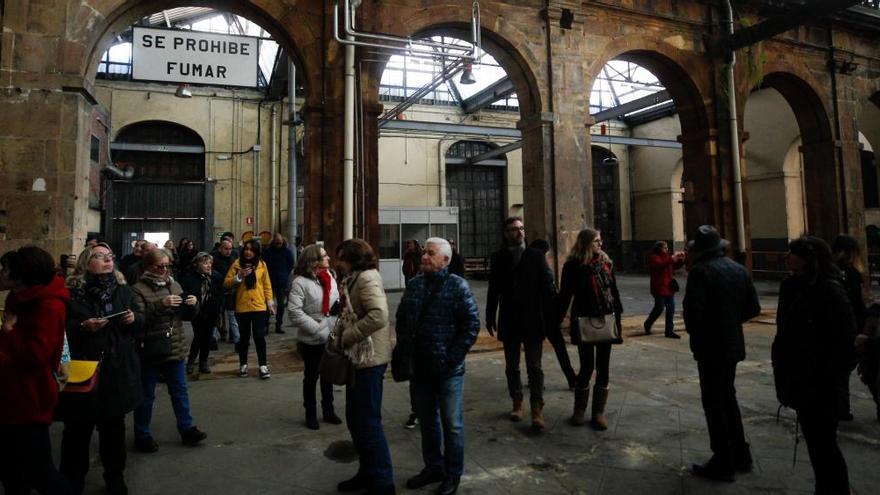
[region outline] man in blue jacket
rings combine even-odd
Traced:
[[[449,273],[448,265],[452,257],[452,249],[447,240],[440,238],[428,238],[421,257],[421,274],[410,280],[397,311],[396,330],[399,345],[412,349],[412,384],[411,391],[421,430],[422,452],[425,467],[420,473],[407,481],[406,488],[415,489],[441,481],[437,494],[450,495],[456,493],[463,470],[464,450],[462,402],[466,354],[476,340],[480,325],[477,304],[468,283],[461,277]]]
[[[262,258],[265,262],[267,266],[274,296],[276,308],[286,308],[286,301],[289,276],[294,267],[295,262],[293,253],[287,246],[287,240],[279,233],[275,233],[271,244],[262,253]],[[279,334],[286,333],[282,329],[283,317],[284,311],[278,311],[275,317],[275,332]]]

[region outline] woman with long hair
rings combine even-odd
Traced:
[[[240,362],[239,377],[248,377],[248,353],[251,334],[253,336],[259,363],[259,375],[261,379],[267,379],[271,377],[268,366],[265,336],[268,319],[267,311],[272,314],[276,313],[273,291],[266,264],[261,259],[259,242],[251,238],[243,244],[240,256],[232,265],[225,276],[224,285],[227,289],[235,289],[235,315],[240,333],[240,339],[237,348]]]
[[[43,494],[73,494],[68,483],[54,466],[49,431],[58,397],[59,388],[53,373],[57,370],[61,360],[66,320],[66,303],[70,296],[63,279],[56,275],[56,266],[51,255],[38,247],[26,246],[0,256],[0,290],[8,290],[0,333],[0,481],[6,493],[12,495],[29,494],[32,488]]]
[[[64,394],[56,414],[65,422],[62,439],[60,471],[68,480],[76,493],[82,493],[89,468],[89,452],[93,430],[97,429],[99,438],[99,451],[108,492],[115,494],[128,493],[124,478],[126,462],[125,429],[125,416],[142,403],[141,371],[134,338],[141,331],[145,317],[135,303],[133,291],[126,283],[123,274],[115,269],[113,252],[107,244],[99,243],[93,247],[84,249],[80,255],[74,273],[66,281],[71,294],[67,316],[67,333],[71,358],[77,360],[100,361],[98,382],[99,386],[96,394]]]
[[[175,259],[171,259],[175,263],[177,277],[181,279],[184,273],[191,268],[191,264],[194,257],[197,253],[193,242],[187,238],[183,237],[180,241],[177,248]]]
[[[157,249],[145,255],[142,261],[144,272],[139,280],[132,288],[135,294],[135,302],[145,317],[144,328],[136,337],[140,346],[141,374],[141,383],[144,399],[142,404],[135,410],[134,417],[135,448],[148,454],[158,451],[158,444],[153,438],[150,429],[156,384],[160,375],[164,378],[177,422],[177,428],[184,445],[196,445],[208,436],[196,427],[191,416],[184,362],[187,350],[182,320],[191,320],[196,315],[198,299],[193,295],[184,295],[181,287],[170,275],[171,265],[169,256],[162,250]]]
[[[287,301],[288,322],[293,328],[297,343],[297,351],[303,359],[305,366],[303,381],[303,396],[307,427],[314,430],[319,429],[317,416],[316,385],[319,379],[319,365],[332,325],[337,320],[330,316],[331,310],[340,298],[335,275],[329,268],[329,256],[322,246],[314,244],[306,247],[298,259],[293,272],[294,278],[290,285]],[[332,383],[322,378],[320,381],[322,413],[325,421],[332,424],[341,424],[341,420],[334,411]]]
[[[199,374],[207,374],[211,373],[208,361],[214,329],[222,310],[223,296],[223,276],[213,269],[213,258],[209,253],[199,252],[194,257],[188,269],[184,270],[180,283],[185,293],[196,296],[199,308],[198,313],[192,322],[193,330],[193,337],[186,366],[186,373],[190,376],[194,371],[197,358]]]
[[[347,297],[358,319],[353,326],[345,329],[341,336],[342,347],[348,349],[368,338],[372,339],[373,355],[366,362],[358,366],[353,381],[346,386],[346,420],[354,444],[359,455],[359,469],[354,477],[338,484],[339,491],[367,490],[371,494],[395,494],[390,453],[381,420],[381,414],[384,374],[391,356],[391,348],[387,301],[374,252],[368,243],[360,239],[350,239],[342,243],[337,249],[338,270],[343,277],[343,297]]]
[[[865,269],[857,239],[848,235],[838,235],[832,243],[832,251],[834,260],[837,266],[842,272],[844,286],[853,309],[856,322],[856,331],[859,332],[864,329],[867,313],[864,290],[864,279]],[[846,421],[851,421],[853,417],[850,405],[850,372],[841,377],[841,381],[838,386],[840,419]],[[852,369],[854,369],[856,363],[854,361]]]
[[[803,432],[815,477],[815,493],[846,494],[850,492],[847,466],[836,437],[840,411],[838,389],[841,377],[849,374],[853,359],[856,328],[854,313],[842,281],[842,274],[833,260],[830,248],[824,240],[816,237],[805,236],[790,242],[787,263],[792,274],[781,283],[777,315],[777,333],[771,348],[771,353],[777,396],[781,404],[795,409]]]
[[[596,430],[607,430],[607,423],[604,413],[608,395],[611,343],[595,344],[582,343],[578,326],[578,318],[595,316],[614,317],[619,329],[621,314],[623,310],[615,278],[612,261],[602,249],[601,231],[588,228],[580,231],[562,270],[559,298],[557,309],[560,324],[571,304],[570,322],[572,343],[577,345],[580,362],[580,369],[576,383],[574,409],[571,422],[576,425],[585,425],[585,414],[588,401],[590,381],[595,367],[596,377],[594,386],[592,412],[590,424]]]

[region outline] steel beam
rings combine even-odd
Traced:
[[[522,147],[522,141],[518,141],[491,150],[476,156],[467,159],[466,164],[478,164],[485,160],[489,160],[520,148]]]
[[[730,35],[721,38],[718,43],[718,47],[722,53],[729,53],[777,35],[811,21],[823,18],[837,11],[843,10],[861,3],[861,0],[812,0],[807,7],[804,1],[800,8],[791,7],[784,13],[766,19],[756,25],[741,29]]]
[[[508,77],[504,77],[495,83],[466,99],[462,103],[462,107],[465,114],[470,114],[488,106],[497,101],[514,93],[515,89],[512,82]]]
[[[181,153],[196,154],[205,152],[204,146],[171,145],[155,144],[123,143],[125,142],[112,142],[110,145],[111,150],[130,151],[160,152],[165,153]]]
[[[597,123],[606,121],[618,118],[630,113],[667,101],[671,100],[671,96],[668,92],[664,90],[620,105],[591,115]]]

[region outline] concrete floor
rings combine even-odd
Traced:
[[[660,494],[697,493],[811,493],[812,473],[803,440],[797,447],[797,464],[792,463],[794,448],[794,413],[783,409],[779,423],[768,350],[775,331],[770,313],[747,327],[748,360],[739,365],[737,383],[746,431],[756,460],[754,473],[739,476],[735,484],[718,484],[695,479],[687,471],[692,462],[704,462],[710,455],[704,417],[700,405],[696,366],[688,349],[686,333],[680,341],[642,335],[638,329],[651,304],[645,277],[620,277],[627,315],[625,327],[630,336],[612,353],[611,386],[608,409],[609,431],[599,432],[567,424],[573,400],[548,346],[544,358],[547,431],[537,436],[529,431],[527,423],[513,424],[505,418],[509,405],[504,378],[503,357],[492,339],[482,337],[468,359],[464,401],[466,450],[466,465],[460,493],[519,494],[545,493]],[[126,475],[132,494],[196,492],[226,494],[251,493],[268,494],[335,493],[335,483],[353,475],[357,467],[345,427],[323,424],[318,432],[305,429],[301,397],[301,372],[293,371],[292,343],[289,335],[270,335],[272,380],[234,378],[235,359],[228,344],[223,344],[214,361],[216,373],[190,383],[192,410],[198,426],[210,435],[204,445],[193,448],[180,446],[169,401],[162,386],[158,387],[153,432],[161,446],[158,453],[148,455],[130,451]],[[875,467],[880,451],[880,430],[869,393],[855,376],[852,380],[854,422],[841,424],[839,439],[849,465],[854,494],[880,494],[880,472]],[[419,431],[402,428],[409,411],[408,386],[389,380],[385,384],[383,415],[399,490],[403,493],[405,480],[421,469]],[[95,436],[87,493],[103,493]],[[758,284],[765,308],[775,309],[775,284]],[[336,388],[337,411],[344,409],[344,390]],[[485,302],[483,282],[474,284],[482,308]],[[61,425],[51,428],[56,451],[60,440]],[[401,293],[391,293],[388,300],[393,313]],[[576,348],[568,349],[576,362]]]

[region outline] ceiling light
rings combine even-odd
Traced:
[[[473,68],[471,63],[465,63],[463,69],[462,73],[459,83],[466,85],[474,84],[477,82],[473,74]]]

